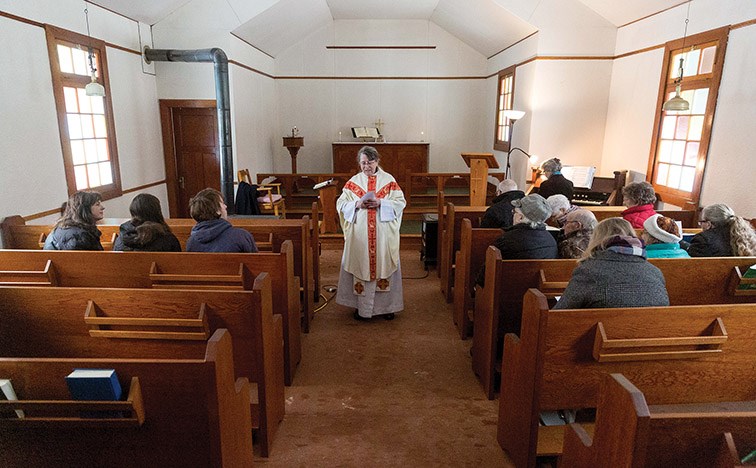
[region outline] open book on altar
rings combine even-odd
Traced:
[[[590,166],[565,166],[560,170],[563,176],[573,182],[574,187],[579,188],[585,188],[589,189],[592,187],[593,179],[597,168]]]
[[[375,127],[352,127],[352,133],[355,138],[379,138],[380,134],[379,130]]]

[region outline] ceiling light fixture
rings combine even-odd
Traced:
[[[86,5],[84,10],[87,28],[87,34],[89,39],[88,50],[88,57],[91,76],[91,82],[85,86],[85,94],[88,96],[97,96],[101,97],[105,96],[105,89],[101,84],[97,82],[96,75],[97,70],[94,65],[94,55],[91,43],[91,35],[88,17],[88,9]]]
[[[670,99],[663,104],[662,109],[665,111],[686,111],[690,109],[690,105],[688,101],[681,97],[681,85],[683,80],[685,51],[685,42],[687,35],[687,31],[689,20],[690,5],[692,0],[688,0],[688,7],[686,15],[683,41],[679,64],[679,73],[678,77],[675,81],[676,85],[675,96]]]

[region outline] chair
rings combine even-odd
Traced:
[[[261,210],[265,210],[272,211],[275,216],[279,217],[286,218],[286,209],[285,200],[281,193],[281,183],[268,183],[257,185],[258,194],[264,191],[268,193],[258,197],[257,201]],[[242,169],[237,172],[237,177],[239,182],[245,182],[252,185],[250,174],[248,169]]]

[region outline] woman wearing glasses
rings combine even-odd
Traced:
[[[756,233],[750,223],[741,217],[736,216],[731,208],[723,203],[706,206],[702,211],[699,223],[703,231],[693,237],[688,248],[688,252],[691,257],[749,256],[756,256]]]

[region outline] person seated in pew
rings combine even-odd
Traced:
[[[635,232],[629,222],[620,218],[608,218],[598,224],[586,251],[575,269],[565,291],[553,309],[568,309],[664,306],[670,305],[664,277],[661,271],[646,260],[646,252],[642,241],[635,236]]]
[[[647,258],[690,258],[687,252],[680,247],[682,236],[679,228],[673,219],[655,213],[644,222],[644,228],[641,234],[641,238],[646,244],[646,248]]]
[[[622,191],[624,204],[628,208],[621,213],[623,219],[627,220],[636,229],[641,229],[646,219],[655,214],[654,205],[656,198],[655,190],[651,184],[645,181],[631,183],[624,187]]]
[[[492,204],[485,212],[481,220],[480,228],[497,228],[504,229],[513,226],[513,218],[514,208],[510,202],[520,199],[525,196],[524,192],[518,189],[516,182],[510,179],[505,179],[498,184],[496,193],[496,197],[492,200]]]
[[[502,259],[506,260],[523,259],[556,259],[558,251],[556,240],[546,228],[545,222],[551,215],[551,210],[545,199],[537,194],[532,194],[511,202],[514,208],[513,221],[514,225],[504,230],[503,234],[495,240],[493,245],[500,250]],[[484,286],[485,274],[485,265],[479,272],[476,278],[476,283]]]
[[[132,201],[129,208],[132,219],[120,225],[120,232],[113,246],[113,251],[158,251],[181,252],[181,245],[164,220],[159,199],[152,194],[138,194]]]
[[[206,188],[197,193],[190,201],[189,205],[191,217],[198,223],[192,228],[187,244],[187,252],[219,252],[242,253],[254,253],[258,252],[253,236],[246,230],[233,227],[227,219],[227,207],[220,192],[214,189]]]
[[[574,187],[573,182],[566,178],[561,174],[562,164],[558,158],[553,158],[544,162],[541,167],[544,175],[547,179],[543,181],[540,185],[538,192],[544,199],[556,194],[563,194],[568,200],[572,201]]]
[[[593,234],[594,229],[598,223],[594,214],[588,210],[578,208],[568,213],[563,228],[563,235],[558,244],[559,258],[570,259],[581,258],[587,249]]]
[[[104,250],[100,241],[101,232],[97,228],[96,223],[104,218],[104,208],[100,194],[93,191],[80,191],[71,195],[65,207],[65,211],[61,218],[57,221],[52,232],[47,236],[43,250]]]
[[[702,210],[699,223],[703,231],[693,237],[687,250],[688,254],[692,257],[746,256],[756,256],[756,232],[749,222],[743,218],[735,215],[734,211],[728,206],[724,204],[714,204],[706,207]]]
[[[569,200],[563,194],[557,194],[549,197],[546,200],[551,208],[552,212],[551,216],[548,221],[553,226],[563,228],[566,222],[567,214],[578,209],[579,207],[571,204]]]

